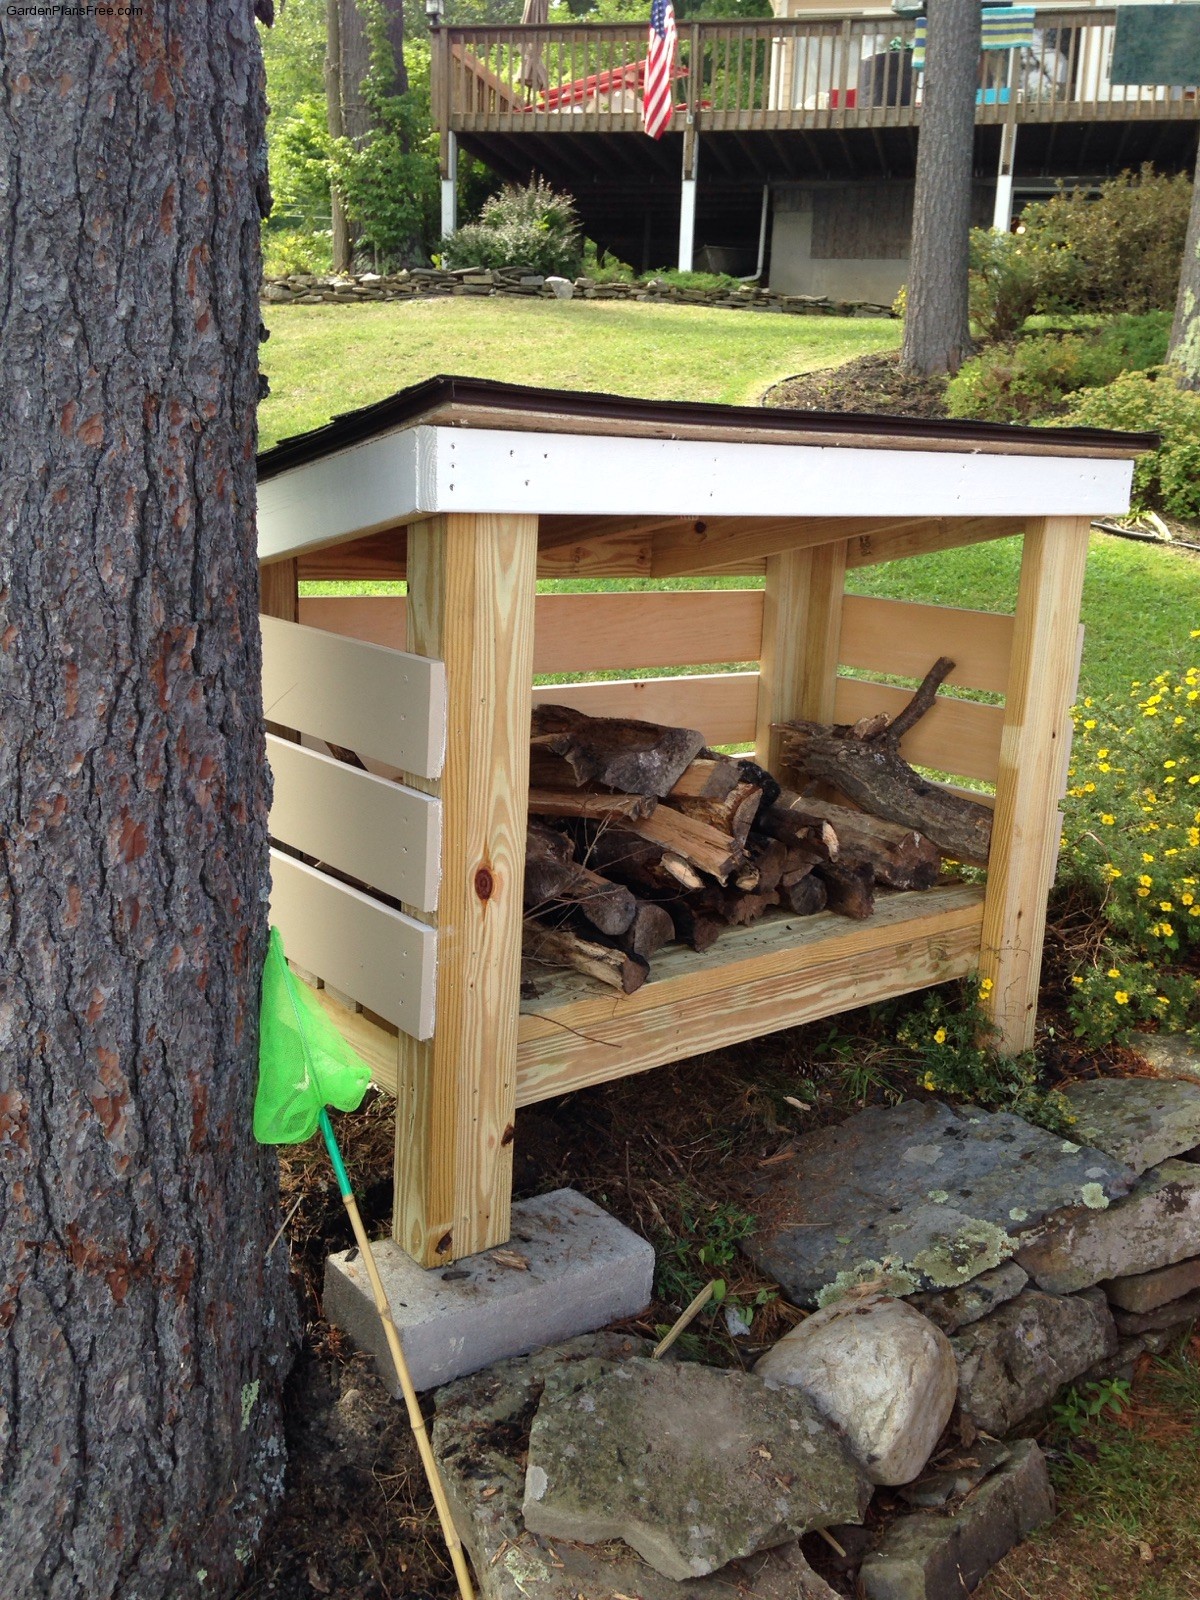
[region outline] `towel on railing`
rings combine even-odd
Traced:
[[[1032,46],[1035,8],[1005,4],[992,4],[982,6],[981,21],[981,42],[983,50],[1002,50]],[[912,65],[914,71],[924,71],[927,33],[927,18],[920,17],[915,20]]]
[[[1112,85],[1184,86],[1200,84],[1200,4],[1150,4],[1117,7],[1111,78]]]

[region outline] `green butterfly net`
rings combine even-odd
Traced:
[[[272,926],[262,981],[260,1024],[259,1077],[253,1112],[254,1137],[263,1144],[292,1144],[306,1141],[317,1129],[323,1109],[328,1105],[347,1112],[359,1107],[370,1081],[370,1070],[363,1060],[347,1045],[307,986],[299,982],[288,968],[279,930]]]

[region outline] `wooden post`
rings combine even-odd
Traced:
[[[1019,1053],[1033,1045],[1047,898],[1055,872],[1061,823],[1058,809],[1071,732],[1070,709],[1076,691],[1078,619],[1090,527],[1088,518],[1043,519],[1029,525],[1024,540],[982,931],[981,977],[993,983],[986,1007],[999,1032],[999,1046],[1004,1053]]]
[[[832,721],[838,663],[847,543],[843,542],[776,554],[767,558],[756,734],[756,761],[774,771],[779,761],[779,735],[772,732],[771,723],[797,717],[820,721]]]
[[[439,931],[434,1037],[423,1043],[401,1034],[397,1094],[396,1184],[393,1233],[398,1244],[425,1266],[443,1264],[504,1242],[509,1236],[535,591],[537,519],[531,516],[447,515],[428,519],[410,528],[408,551],[408,650],[445,661],[448,739],[443,776],[432,787],[443,802],[442,874],[435,923]]]
[[[298,621],[298,559],[290,558],[263,564],[259,567],[260,587],[260,614],[294,622]],[[300,735],[293,730],[269,720],[270,706],[264,708],[266,731],[297,743]]]

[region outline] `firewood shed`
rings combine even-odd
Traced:
[[[268,450],[259,459],[264,691],[274,783],[272,912],[292,961],[397,1103],[394,1240],[421,1265],[442,1265],[507,1241],[515,1111],[546,1098],[978,971],[992,982],[989,1005],[1006,1051],[1031,1046],[1048,889],[1054,873],[1082,632],[1078,619],[1091,517],[1125,511],[1141,436],[642,401],[439,377]],[[995,786],[987,880],[883,895],[870,921],[773,913],[701,953],[672,945],[628,997],[568,971],[521,997],[522,897],[531,710],[538,701],[701,730],[711,745],[752,747],[767,767],[778,757],[776,723],[792,717],[842,723],[903,706],[911,691],[861,674],[916,681],[940,655],[956,662],[945,690],[900,747],[913,764]],[[1015,613],[1002,615],[848,594],[851,570],[1014,535],[1024,541]],[[766,577],[763,588],[538,593],[538,580],[609,577],[657,580],[715,573]],[[308,580],[405,580],[407,595],[308,596],[299,590]],[[615,670],[619,679],[536,686],[535,677]],[[705,673],[637,678],[636,671],[699,664]]]

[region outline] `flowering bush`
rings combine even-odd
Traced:
[[[1085,701],[1075,712],[1075,740],[1065,807],[1064,849],[1060,880],[1081,886],[1098,901],[1111,935],[1094,964],[1072,976],[1071,1009],[1078,1035],[1094,1043],[1125,1034],[1134,1022],[1154,1018],[1174,1028],[1185,1027],[1197,997],[1197,983],[1189,974],[1172,971],[1192,947],[1200,946],[1200,665],[1160,674],[1149,684],[1134,681],[1127,700]]]
[[[1065,1099],[1056,1091],[1045,1092],[1037,1084],[1037,1068],[1032,1055],[1001,1057],[991,1043],[992,1029],[980,1006],[991,994],[992,979],[966,979],[961,986],[943,985],[927,993],[897,1027],[897,1041],[916,1056],[919,1081],[924,1090],[964,1097],[990,1110],[1012,1111],[1053,1131],[1063,1131],[1075,1120]]]

